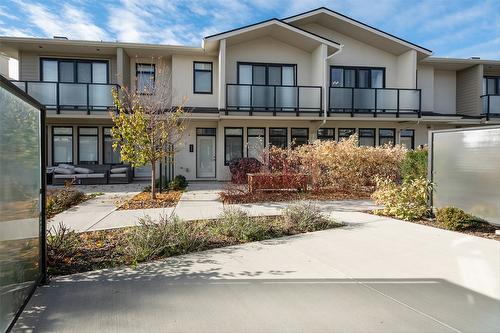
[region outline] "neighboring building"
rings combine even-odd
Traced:
[[[76,41],[72,40],[0,37],[0,50],[19,61],[19,86],[49,108],[47,124],[48,163],[118,163],[120,154],[112,151],[109,129],[112,125],[107,109],[112,106],[111,86],[118,85],[134,88],[164,68],[172,73],[173,104],[177,106],[185,95],[193,114],[183,143],[175,157],[175,174],[183,174],[189,179],[214,179],[225,180],[229,178],[227,162],[235,157],[256,156],[267,145],[287,146],[293,141],[300,143],[320,139],[337,140],[357,132],[363,145],[377,145],[389,142],[405,144],[410,148],[427,143],[427,130],[500,123],[500,61],[473,59],[452,59],[431,57],[431,51],[325,8],[315,10],[281,20],[273,19],[204,38],[202,47],[173,46],[112,42]],[[136,176],[148,176],[147,168],[136,169]]]

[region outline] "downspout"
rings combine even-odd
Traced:
[[[326,76],[327,76],[326,72],[328,67],[328,60],[333,57],[333,56],[338,54],[342,51],[343,45],[341,44],[339,49],[333,53],[329,56],[325,57],[324,60],[323,82],[325,83],[327,80]],[[329,101],[329,98],[327,98],[327,103],[326,102],[325,105],[323,115],[323,119],[319,126],[318,125],[318,129],[325,125],[327,120],[327,111],[328,107],[327,104]],[[329,85],[327,84],[326,86],[328,90],[328,91],[324,91],[326,96],[327,92],[329,97]]]

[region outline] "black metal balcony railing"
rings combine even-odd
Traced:
[[[336,87],[330,87],[329,94],[329,112],[336,113],[349,113],[352,117],[356,113],[367,113],[371,114],[375,117],[379,114],[395,114],[397,118],[401,114],[417,114],[419,118],[421,115],[421,89],[378,88],[358,88]]]
[[[496,95],[486,94],[488,95],[484,95],[480,96],[480,97],[482,101],[482,115],[486,117],[488,121],[491,116],[500,117],[500,95]]]
[[[319,86],[287,86],[265,85],[237,84],[226,84],[226,114],[230,111],[247,111],[251,116],[253,112],[273,112],[273,116],[278,112],[294,112],[298,116],[300,112],[317,112],[321,114],[322,110],[322,88]]]
[[[90,111],[106,111],[115,108],[113,103],[112,92],[113,87],[118,88],[118,85],[112,84],[90,83],[71,83],[53,82],[31,81],[11,81],[19,88],[38,101],[48,109],[55,109],[59,113],[61,109],[84,110],[90,115]]]

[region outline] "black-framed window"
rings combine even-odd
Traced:
[[[309,129],[307,128],[291,128],[291,141],[294,147],[297,146],[304,145],[302,144],[307,144],[309,140]]]
[[[373,128],[360,128],[358,129],[359,137],[359,145],[362,146],[375,146],[375,129]]]
[[[247,157],[259,158],[261,155],[266,145],[266,128],[247,128]]]
[[[193,61],[193,92],[196,94],[213,94],[213,62],[205,62]]]
[[[154,89],[154,86],[156,74],[156,68],[155,64],[137,63],[136,65],[136,69],[137,91],[141,93],[151,93],[151,90]]]
[[[500,95],[500,76],[486,76],[484,77],[483,78],[483,95]]]
[[[335,139],[335,128],[319,128],[317,131],[317,139],[318,139],[322,141],[334,141]]]
[[[73,127],[52,127],[52,164],[57,165],[62,163],[67,164],[73,164]]]
[[[400,144],[405,146],[408,149],[415,149],[415,130],[413,129],[404,129],[400,131]]]
[[[371,88],[385,88],[385,68],[381,67],[364,67],[342,66],[330,66],[330,87]]]
[[[216,136],[216,129],[214,128],[196,128],[196,135],[199,136]]]
[[[339,128],[338,131],[338,141],[340,141],[343,139],[348,139],[348,138],[356,133],[356,129],[354,128]]]
[[[243,128],[234,128],[226,127],[224,130],[225,160],[225,165],[228,165],[230,161],[234,159],[243,157]]]
[[[239,84],[264,85],[289,86],[296,86],[297,78],[296,80],[297,64],[284,64],[260,63],[238,62],[237,80]]]
[[[113,147],[113,138],[111,132],[111,127],[103,127],[103,163],[106,164],[120,164],[121,162],[121,156],[119,150],[114,150]]]
[[[78,127],[78,164],[98,164],[98,158],[99,154],[98,145],[98,127]]]
[[[382,128],[380,129],[379,130],[379,145],[381,146],[387,144],[391,145],[395,145],[395,129],[390,129]]]
[[[269,128],[269,144],[277,147],[286,148],[287,146],[287,128]]]
[[[46,58],[40,58],[40,81],[47,82],[74,83],[86,83],[109,84],[109,62],[106,60],[92,60],[70,59]]]

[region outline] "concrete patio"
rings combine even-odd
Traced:
[[[56,278],[48,285],[38,289],[15,327],[16,332],[313,332],[498,332],[500,325],[500,242],[362,213],[343,212],[359,223],[343,228],[207,251],[148,263],[135,268],[97,271]]]

